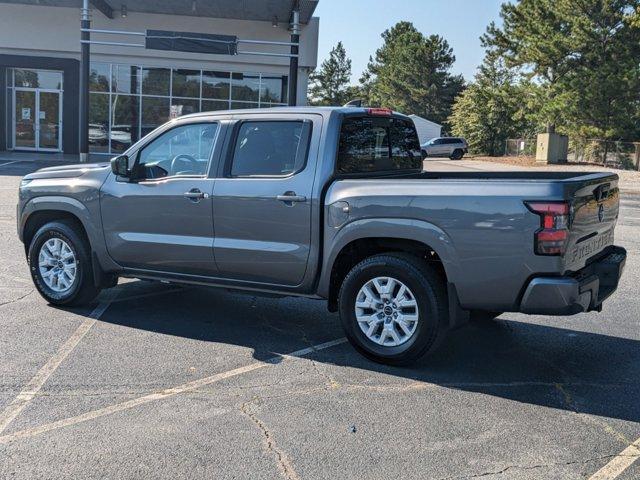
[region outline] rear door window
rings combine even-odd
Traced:
[[[264,176],[286,176],[294,174],[303,169],[306,161],[311,128],[311,121],[250,121],[241,123],[238,130],[230,172],[231,177]]]
[[[337,173],[344,174],[378,172],[390,172],[400,170],[422,170],[422,160],[419,140],[412,122],[407,120],[394,118],[351,117],[344,119],[341,129],[336,169]]]

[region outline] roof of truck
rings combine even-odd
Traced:
[[[283,106],[281,107],[260,108],[246,109],[225,110],[202,112],[190,114],[179,117],[179,119],[185,119],[202,117],[214,115],[236,115],[267,114],[271,112],[284,113],[313,114],[318,114],[329,115],[333,113],[346,114],[361,114],[366,115],[370,113],[371,108],[362,107],[318,106],[298,106],[294,107],[290,106]],[[397,116],[408,117],[402,113],[393,111],[393,116]]]

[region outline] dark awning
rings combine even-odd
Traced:
[[[212,34],[185,32],[179,32],[156,30],[147,30],[145,40],[145,48],[150,49],[175,51],[229,55],[236,55],[238,38],[235,36]]]

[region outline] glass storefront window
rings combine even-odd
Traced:
[[[287,77],[282,76],[262,75],[261,79],[260,100],[261,102],[280,103],[287,103],[287,83],[286,81]]]
[[[191,97],[200,98],[200,70],[173,70],[172,91],[172,96],[176,97]]]
[[[95,92],[109,92],[110,64],[100,63],[91,63],[90,67],[89,82],[89,87],[90,91]]]
[[[110,143],[112,153],[120,153],[126,150],[133,143],[138,140],[139,118],[139,97],[127,95],[112,95],[111,112]]]
[[[42,71],[22,69],[14,69],[14,81],[16,87],[36,88],[45,89],[61,90],[63,86],[62,81],[63,77],[61,72],[49,71]]]
[[[205,112],[225,110],[229,110],[229,102],[227,101],[203,100],[202,99],[202,104],[201,111]]]
[[[173,97],[171,105],[171,113],[170,117],[173,119],[187,114],[196,113],[200,111],[200,101],[197,99],[187,99],[177,98]]]
[[[90,108],[90,152],[120,154],[133,143],[170,119],[201,111],[222,111],[232,109],[263,108],[285,105],[287,100],[287,75],[224,72],[218,71],[204,71],[192,69],[166,68],[92,62],[90,68],[90,89],[91,93]],[[39,81],[36,75],[34,82]]]
[[[89,147],[92,152],[102,152],[107,153],[109,150],[108,139],[109,117],[109,94],[91,93],[89,105],[89,126],[88,130],[89,142]]]
[[[140,92],[140,74],[138,66],[118,65],[112,65],[112,78],[111,91],[115,93],[136,94]]]
[[[230,91],[231,87],[230,80],[230,72],[225,72],[203,71],[202,76],[202,97],[204,98],[226,100],[230,99]]]
[[[258,108],[259,104],[258,103],[248,102],[231,102],[231,109],[235,110],[236,109],[245,109]]]
[[[170,98],[150,97],[142,97],[141,136],[144,136],[159,126],[167,122],[170,118]]]
[[[232,85],[231,98],[232,100],[253,101],[257,102],[259,98],[260,82],[260,75],[252,74],[232,73]]]
[[[153,95],[170,96],[170,80],[171,70],[164,68],[150,68],[144,67],[142,70],[142,95]]]

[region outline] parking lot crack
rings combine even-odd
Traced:
[[[35,290],[31,289],[26,293],[14,299],[0,303],[0,307],[1,307],[15,303],[19,302],[20,301],[30,295]]]
[[[319,364],[312,358],[308,358],[314,371],[317,375],[325,379],[325,385],[327,390],[334,390],[340,388],[341,384],[334,379],[326,370],[325,368],[320,368]],[[311,348],[313,348],[313,343],[307,338],[306,332],[302,331],[301,340]]]
[[[555,387],[561,395],[565,407],[574,413],[585,423],[587,423],[600,429],[614,438],[624,445],[629,445],[634,442],[621,432],[612,427],[610,424],[580,411],[577,406],[570,392],[567,390],[566,385],[559,383],[555,383]]]
[[[501,469],[492,471],[486,471],[481,473],[475,474],[458,476],[442,477],[438,480],[461,480],[501,475],[514,470],[526,471],[546,468],[561,467],[575,465],[582,465],[610,459],[616,457],[626,456],[636,458],[640,457],[640,453],[637,455],[629,455],[611,454],[576,460],[572,460],[563,462],[556,462],[528,465],[508,465]]]
[[[241,412],[251,420],[255,424],[262,434],[263,438],[263,442],[266,448],[267,452],[275,456],[276,458],[278,469],[282,476],[288,480],[300,480],[287,454],[281,449],[276,444],[273,433],[269,429],[263,421],[259,419],[255,413],[250,408],[250,404],[254,402],[257,398],[255,397],[250,401],[244,402],[240,408]]]

